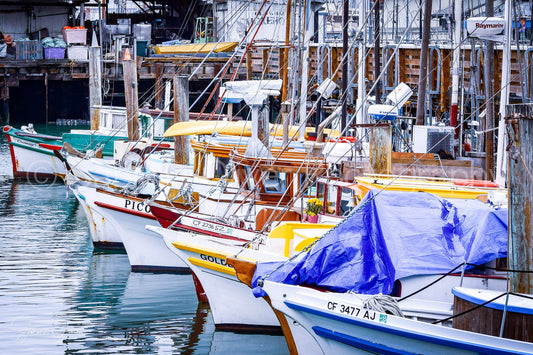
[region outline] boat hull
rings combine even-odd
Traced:
[[[79,184],[69,184],[69,187],[83,208],[88,222],[91,238],[95,249],[103,249],[120,250],[125,251],[123,243],[117,230],[119,225],[113,220],[106,220],[105,216],[101,214],[101,209],[98,208],[91,199],[87,199],[86,191],[86,187],[78,183]]]
[[[362,303],[363,295],[326,293],[306,288],[265,281],[263,288],[268,294],[274,307],[292,320],[302,325],[315,339],[324,353],[342,353],[367,354],[382,353],[465,354],[529,354],[533,352],[533,344],[479,334],[377,312],[363,308]]]
[[[87,186],[79,186],[77,190],[79,194],[83,195],[87,204],[92,207],[92,213],[102,217],[95,220],[95,224],[97,224],[95,240],[109,239],[116,236],[98,235],[99,230],[109,232],[105,225],[113,225],[113,231],[120,240],[128,256],[132,271],[145,272],[190,273],[188,266],[173,254],[167,247],[162,237],[157,234],[145,229],[145,225],[158,226],[159,224],[156,219],[150,212],[150,207],[141,199],[115,193],[108,192]]]
[[[35,135],[31,137],[19,135],[22,131],[6,126],[4,129],[8,142],[10,150],[14,178],[18,180],[27,180],[37,182],[46,182],[61,181],[60,177],[65,175],[66,170],[63,162],[54,155],[54,150],[61,148],[61,142],[57,140],[41,138],[35,138],[40,135]],[[48,137],[43,134],[42,137]]]
[[[197,235],[160,228],[149,228],[164,236],[167,246],[181,259],[186,262],[201,283],[207,297],[213,316],[215,327],[219,329],[243,332],[258,332],[281,333],[281,327],[272,309],[264,299],[254,297],[249,287],[238,280],[234,269],[225,263],[225,255],[232,255],[240,250],[241,246],[232,246],[225,244],[220,244],[220,249],[216,251],[204,247],[211,244],[207,241],[206,245],[202,243],[205,239]],[[176,242],[190,246],[179,249],[172,243]]]

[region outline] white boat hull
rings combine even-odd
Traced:
[[[231,256],[242,248],[228,244],[218,243],[190,233],[174,231],[162,228],[149,228],[163,235],[169,249],[173,251],[177,256],[187,263],[202,285],[209,302],[216,328],[228,330],[243,331],[281,332],[279,323],[273,311],[264,299],[254,297],[249,287],[238,280],[232,267],[226,265],[225,258],[221,258],[219,253],[226,253]],[[171,243],[175,240],[192,246],[186,249],[178,249]],[[210,251],[214,245],[218,244],[217,253],[211,253],[198,249],[204,247]]]
[[[167,247],[161,236],[145,229],[145,225],[159,226],[158,222],[150,212],[150,206],[146,205],[142,200],[105,192],[89,186],[79,185],[76,189],[78,194],[82,195],[86,204],[91,207],[92,216],[99,216],[99,218],[93,218],[96,232],[93,241],[100,242],[114,238],[122,243],[127,253],[129,261],[133,271],[189,273],[190,271],[187,265],[174,255]],[[99,232],[107,233],[99,236]]]
[[[326,293],[298,286],[294,286],[265,281],[263,288],[269,296],[274,307],[306,329],[316,340],[324,354],[352,353],[357,354],[393,353],[442,354],[533,354],[533,344],[474,333],[382,313],[362,308],[362,301],[365,295]]]
[[[119,227],[117,222],[113,220],[106,220],[100,208],[97,207],[91,199],[87,199],[86,187],[85,187],[80,184],[69,184],[69,187],[82,206],[86,216],[93,245],[96,249],[109,249],[124,250],[124,246],[118,232]]]
[[[55,156],[52,150],[39,146],[39,144],[14,136],[7,135],[9,143],[13,166],[13,173],[15,178],[20,178],[29,179],[33,181],[50,180],[60,180],[59,176],[64,176],[66,173],[64,163]]]

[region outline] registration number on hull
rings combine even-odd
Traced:
[[[351,316],[356,318],[363,319],[385,323],[387,322],[387,315],[363,308],[357,307],[352,306],[338,302],[328,301],[327,304],[327,309],[334,312],[339,314]]]

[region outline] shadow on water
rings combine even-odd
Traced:
[[[288,352],[282,336],[252,335],[216,331],[209,307],[197,302],[191,275],[132,273],[126,254],[93,249],[86,218],[77,200],[66,192],[66,187],[61,183],[40,184],[33,182],[13,180],[9,148],[3,136],[0,143],[0,354],[29,353],[34,354],[125,353],[212,354],[284,354]],[[58,136],[58,127],[41,132]]]
[[[126,255],[100,253],[92,255],[87,276],[80,285],[74,298],[68,302],[73,305],[68,312],[68,327],[71,331],[68,337],[63,340],[67,348],[65,353],[72,354],[90,349],[94,351],[118,352],[125,350],[141,353],[157,353],[163,351],[178,353],[184,352],[193,353],[203,331],[208,312],[205,308],[199,312],[191,275],[131,273]]]

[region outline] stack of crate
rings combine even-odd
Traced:
[[[67,55],[68,59],[75,60],[88,60],[88,47],[86,46],[87,38],[87,29],[83,28],[64,28],[63,33],[64,41],[68,44],[67,51]]]

